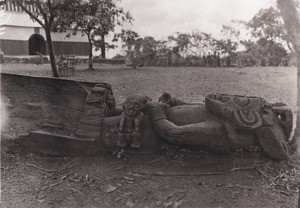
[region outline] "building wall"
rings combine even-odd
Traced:
[[[54,50],[56,55],[65,54],[74,54],[84,56],[88,56],[89,54],[89,47],[88,43],[76,42],[59,42],[55,41],[53,42]],[[47,53],[48,55],[48,50]]]
[[[0,39],[0,48],[4,53],[6,55],[28,55],[29,53],[28,45],[28,41],[9,40],[6,40]]]
[[[88,56],[89,47],[88,43],[72,42],[63,42],[53,41],[54,50],[56,55],[65,54],[73,54],[85,56]],[[28,41],[7,40],[4,40],[0,39],[0,48],[4,53],[6,55],[29,55],[29,46]],[[49,54],[48,49],[46,46],[46,54]]]
[[[46,37],[44,29],[41,27],[31,27],[19,26],[5,25],[2,27],[5,27],[4,33],[5,34],[1,35],[1,39],[10,40],[24,40],[28,41],[31,35],[35,34],[39,34],[43,36],[46,41]],[[69,38],[66,37],[66,33],[51,33],[53,42],[54,41],[58,41],[73,42],[88,42],[87,36],[82,36],[81,32],[78,32],[77,35],[73,35]],[[67,31],[71,33],[71,30]]]
[[[28,41],[32,35],[37,34],[41,35],[46,42],[46,37],[44,29],[36,22],[33,22],[27,14],[18,10],[19,11],[13,11],[9,10],[5,11],[3,20],[5,20],[3,26],[5,28],[4,33],[0,38],[0,49],[7,55],[29,55],[29,43]],[[52,33],[52,39],[56,55],[63,54],[68,54],[73,53],[79,55],[88,55],[88,41],[86,36],[82,36],[81,32],[78,32],[78,34],[69,38],[66,38],[66,33]],[[47,52],[48,55],[48,50],[46,46]],[[67,31],[71,33],[71,30]]]

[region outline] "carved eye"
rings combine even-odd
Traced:
[[[244,97],[236,97],[235,99],[235,103],[241,106],[242,107],[243,107],[247,106],[250,102],[250,100]]]

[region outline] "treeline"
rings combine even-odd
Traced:
[[[138,33],[130,30],[124,30],[118,35],[121,39],[123,43],[123,48],[131,65],[135,67],[142,65],[166,65],[166,59],[169,65],[183,65],[216,66],[230,66],[234,65],[243,66],[251,66],[255,65],[264,66],[268,65],[272,66],[287,65],[287,54],[295,50],[288,35],[280,14],[277,8],[270,7],[266,9],[261,9],[249,22],[241,21],[232,21],[232,25],[223,25],[221,31],[222,39],[215,38],[210,34],[197,30],[187,33],[174,33],[164,40],[155,40],[152,36],[140,37]],[[240,34],[242,30],[245,34]]]
[[[10,0],[20,7],[35,21],[41,25],[45,31],[51,66],[53,72],[53,76],[58,77],[57,69],[52,41],[51,32],[66,32],[72,30],[65,36],[70,37],[79,33],[86,36],[90,46],[89,55],[88,68],[93,70],[93,49],[100,50],[102,58],[105,58],[106,50],[116,47],[114,43],[107,42],[106,37],[110,34],[114,35],[113,42],[121,40],[125,54],[131,65],[135,67],[141,66],[146,64],[151,65],[161,65],[161,66],[173,64],[178,65],[190,63],[203,63],[205,59],[210,60],[209,55],[219,54],[221,64],[225,57],[230,60],[230,64],[239,62],[242,63],[250,63],[254,65],[278,65],[282,63],[282,59],[287,56],[287,53],[295,50],[290,38],[287,34],[280,14],[277,8],[272,7],[260,10],[249,22],[238,21],[234,21],[233,26],[225,25],[222,28],[222,38],[218,39],[209,34],[199,30],[187,33],[174,33],[164,40],[155,40],[152,36],[140,37],[138,33],[130,30],[124,30],[120,33],[115,32],[116,25],[122,28],[125,22],[133,23],[133,19],[128,11],[124,11],[115,0]],[[28,10],[26,4],[30,4],[37,8],[34,13]],[[244,30],[248,33],[245,39],[240,33],[240,30]],[[243,53],[237,52],[240,48],[244,49]],[[0,5],[4,3],[0,0]]]

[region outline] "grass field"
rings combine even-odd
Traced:
[[[76,67],[76,73],[74,77],[68,77],[67,79],[96,82],[105,82],[111,84],[116,97],[117,101],[121,102],[129,94],[137,93],[144,94],[156,100],[158,99],[162,92],[169,92],[177,98],[184,99],[190,102],[202,102],[206,94],[213,92],[257,96],[261,96],[270,102],[282,102],[293,108],[296,106],[297,84],[296,68],[282,67],[262,67],[240,68],[214,68],[192,67],[167,67],[163,68],[157,67],[145,67],[135,70],[122,65],[113,66],[109,65],[95,65],[96,70],[91,71],[85,69],[86,65],[81,65]],[[1,66],[1,72],[37,76],[51,77],[52,73],[49,65],[15,64],[5,64]]]
[[[22,120],[18,123],[9,120],[8,124],[2,132],[1,157],[1,207],[20,207],[24,208],[41,207],[65,207],[69,208],[80,207],[131,207],[135,208],[170,207],[217,207],[221,208],[262,207],[280,208],[285,207],[297,207],[297,194],[295,188],[295,169],[285,169],[283,163],[275,163],[266,159],[256,161],[257,152],[235,152],[231,154],[219,155],[214,155],[203,152],[192,152],[187,149],[165,149],[157,154],[141,155],[128,154],[127,161],[120,159],[110,153],[97,158],[46,157],[33,154],[23,155],[12,149],[2,141],[12,140],[21,133],[28,131],[30,122]],[[297,83],[296,68],[282,67],[222,68],[182,67],[145,67],[135,70],[124,66],[96,65],[94,71],[85,70],[86,66],[82,65],[76,67],[76,75],[67,79],[96,82],[105,82],[111,84],[118,104],[124,101],[126,95],[134,93],[144,94],[155,100],[164,92],[168,92],[180,99],[190,102],[202,102],[206,95],[213,92],[244,95],[261,96],[270,102],[282,102],[296,110]],[[4,64],[0,65],[2,73],[7,73],[51,77],[52,73],[49,65],[15,64]],[[193,175],[176,176],[141,174],[139,172],[170,173],[209,173],[206,175]],[[235,168],[244,167],[250,167],[247,171],[235,171],[229,172],[225,167]],[[257,162],[265,164],[261,168],[251,169],[251,165]],[[215,175],[212,173],[221,171],[225,173]]]

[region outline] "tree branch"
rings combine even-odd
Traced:
[[[52,12],[58,9],[63,5],[59,4],[58,4],[54,6],[51,4],[51,2],[48,4],[49,6],[50,15],[49,20],[49,25],[51,26],[55,17],[55,14]]]
[[[41,5],[41,4],[40,0],[36,0],[36,4],[39,10],[42,15],[45,22],[46,27],[48,23],[48,21],[47,14],[45,12]]]
[[[277,0],[277,4],[281,12],[285,25],[286,28],[288,32],[288,34],[291,39],[292,44],[296,51],[299,50],[300,46],[300,40],[299,36],[300,28],[300,20],[299,15],[296,8],[294,1],[290,0],[289,1],[281,0]]]
[[[36,16],[25,7],[22,3],[23,2],[15,1],[14,1],[17,5],[21,7],[23,11],[25,11],[31,18],[37,22],[44,28],[45,28],[45,24]]]
[[[55,8],[52,8],[52,5],[50,0],[47,0],[48,7],[50,16],[49,19],[49,24],[51,27],[54,18],[53,9]]]

